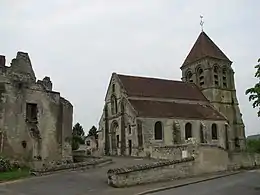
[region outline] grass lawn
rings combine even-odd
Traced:
[[[6,172],[0,172],[0,182],[14,180],[22,178],[28,177],[30,176],[29,169],[23,169],[19,170],[14,170]]]

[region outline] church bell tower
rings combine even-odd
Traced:
[[[244,124],[242,118],[242,114],[240,113],[239,104],[236,95],[236,91],[234,79],[234,72],[232,68],[232,63],[229,59],[218,47],[209,37],[203,30],[201,32],[192,48],[181,67],[182,75],[182,80],[186,82],[192,82],[198,85],[203,93],[214,107],[227,118],[228,122],[225,128],[227,132],[229,150],[241,150],[245,149],[245,131]]]

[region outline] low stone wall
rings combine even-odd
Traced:
[[[195,149],[195,145],[191,144],[178,144],[180,145],[166,146],[156,146],[149,148],[150,158],[160,159],[179,160],[183,158],[191,157],[193,152]],[[182,156],[185,155],[187,156]]]
[[[34,175],[44,175],[56,172],[67,170],[82,170],[97,167],[110,163],[112,163],[112,159],[106,158],[103,158],[99,159],[93,159],[86,162],[72,163],[56,165],[48,166],[40,168],[35,168],[31,169],[31,173]]]
[[[149,164],[139,165],[129,167],[113,169],[108,170],[107,174],[108,176],[108,184],[114,187],[123,187],[141,184],[167,180],[181,178],[191,176],[193,175],[194,161],[194,157],[186,158],[179,160],[174,160],[157,162]]]
[[[231,152],[233,153],[229,153],[229,164],[228,168],[231,170],[233,170],[243,168],[252,168],[258,166],[260,166],[260,154],[253,153],[239,152]]]
[[[196,152],[195,161],[196,166],[194,169],[195,173],[199,175],[199,174],[210,173],[218,172],[222,171],[226,171],[228,168],[229,159],[228,157],[228,153],[225,149],[212,145],[204,145],[199,147],[198,147]]]

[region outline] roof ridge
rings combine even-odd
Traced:
[[[180,80],[174,80],[163,78],[154,77],[142,76],[137,76],[131,75],[121,74],[115,73],[119,76],[122,76],[136,78],[150,79],[157,80],[169,81],[173,82],[186,83],[188,83]]]

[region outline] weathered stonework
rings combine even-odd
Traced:
[[[90,159],[84,162],[73,163],[69,163],[65,162],[65,163],[60,162],[46,165],[44,166],[40,166],[40,168],[35,168],[31,169],[32,174],[37,175],[43,175],[50,174],[56,172],[62,171],[79,170],[83,170],[98,167],[102,166],[109,163],[112,163],[112,159],[105,158],[102,158],[98,159]]]
[[[204,32],[202,32],[181,68],[182,74],[182,81],[177,81],[154,78],[124,75],[113,73],[110,80],[105,99],[105,106],[99,122],[99,129],[100,133],[99,140],[100,151],[104,154],[109,155],[124,155],[153,157],[151,148],[170,147],[176,145],[188,143],[189,138],[201,144],[216,145],[228,151],[240,151],[245,149],[245,135],[244,126],[237,99],[234,78],[234,72],[231,66],[232,63],[225,55],[210,39]],[[160,131],[155,130],[159,123]],[[124,102],[123,107],[121,102]]]
[[[108,170],[107,174],[108,178],[108,184],[114,187],[124,187],[141,184],[162,181],[177,179],[179,178],[196,176],[204,174],[220,172],[232,171],[247,168],[255,168],[260,166],[260,154],[251,154],[239,152],[240,153],[231,153],[220,147],[213,144],[180,144],[180,145],[160,147],[153,147],[151,153],[151,157],[162,160],[157,162],[146,164],[142,164],[128,167],[124,167]],[[186,155],[183,155],[183,151],[185,151]]]
[[[236,91],[234,79],[234,72],[231,66],[232,62],[214,59],[209,57],[195,62],[190,64],[182,69],[182,77],[183,81],[187,81],[187,76],[188,72],[192,73],[192,81],[199,85],[199,75],[197,70],[200,68],[205,71],[203,73],[205,78],[204,85],[200,87],[204,94],[211,103],[211,104],[215,106],[217,110],[227,117],[229,130],[228,131],[228,138],[229,146],[230,150],[236,150],[235,142],[235,138],[238,138],[238,143],[239,149],[245,149],[245,136],[244,125],[240,111],[238,101],[236,95]],[[217,67],[218,69],[217,75],[219,84],[217,86],[214,82],[214,67]],[[226,76],[227,80],[224,87],[223,84],[223,74],[222,70],[227,71]]]
[[[49,77],[45,77],[42,81],[38,80],[36,83],[36,78],[28,54],[22,52],[18,52],[16,58],[12,60],[11,66],[7,66],[2,62],[0,68],[0,94],[1,98],[0,115],[0,129],[1,133],[0,142],[0,152],[7,156],[27,162],[32,161],[41,161],[45,162],[52,161],[56,161],[64,159],[69,160],[72,158],[71,153],[71,147],[69,143],[72,132],[72,117],[73,107],[71,103],[59,95],[61,94],[52,90],[52,83]]]
[[[137,112],[130,103],[129,100],[134,99],[142,99],[137,97],[128,97],[125,92],[124,88],[120,82],[116,74],[113,74],[107,91],[105,108],[99,123],[99,149],[108,155],[120,155],[143,156],[151,156],[147,149],[153,146],[171,146],[177,144],[182,144],[186,143],[185,134],[185,125],[189,122],[192,126],[192,137],[197,139],[200,143],[216,144],[224,148],[227,148],[226,139],[227,139],[226,134],[227,120],[212,120],[176,118],[158,118],[140,117]],[[157,121],[161,121],[163,128],[162,140],[155,140],[154,133],[155,124]],[[112,113],[112,108],[111,97],[116,97],[116,103],[118,104],[117,113]],[[217,128],[217,139],[212,139],[212,132],[211,130],[212,124],[216,124]],[[187,101],[193,104],[205,104],[205,102]],[[173,99],[168,101],[184,102],[188,100],[177,100]],[[124,106],[122,107],[121,103],[124,98]],[[132,146],[128,146],[130,142]],[[164,101],[159,99],[158,99],[158,101]],[[119,137],[119,144],[117,141]]]
[[[114,187],[123,187],[135,185],[140,184],[155,182],[168,180],[191,176],[192,174],[192,168],[194,163],[194,159],[193,157],[187,158],[180,160],[162,161],[153,163],[122,168],[112,169],[108,170],[107,174],[108,176],[108,184]]]

